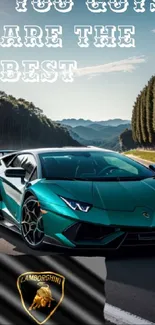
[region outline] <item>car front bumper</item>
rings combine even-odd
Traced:
[[[67,248],[88,249],[100,249],[113,250],[117,250],[121,247],[132,247],[147,246],[151,246],[155,245],[155,228],[133,227],[128,227],[108,226],[98,225],[91,223],[87,222],[87,223],[79,221],[74,223],[70,226],[65,229],[62,233],[57,233],[54,239],[52,239],[54,244],[58,246],[62,246]]]

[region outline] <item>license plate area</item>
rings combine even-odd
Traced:
[[[153,234],[149,233],[143,234],[145,233],[141,234],[138,234],[138,239],[140,240],[144,240],[148,241],[148,240],[152,241],[150,240],[155,240],[155,233],[151,233]]]

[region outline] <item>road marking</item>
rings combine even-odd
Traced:
[[[105,306],[104,312],[105,314],[105,318],[108,322],[109,321],[114,324],[119,325],[155,325],[155,323],[153,323],[147,320],[141,318],[135,315],[120,309],[111,305],[106,303]]]

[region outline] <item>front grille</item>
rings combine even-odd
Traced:
[[[111,227],[99,225],[92,224],[90,223],[79,222],[66,229],[63,233],[68,239],[72,241],[77,243],[83,241],[93,241],[91,240],[99,241],[101,240],[108,235],[109,235],[115,232],[115,228],[117,227]]]
[[[81,225],[77,234],[76,239],[77,242],[82,241],[99,240],[101,240],[108,235],[112,234],[114,232],[114,228],[110,227],[105,227],[98,225],[81,223]]]
[[[93,247],[93,243],[99,247],[103,247],[106,249],[117,249],[122,246],[122,247],[129,246],[127,247],[138,246],[151,245],[155,245],[155,228],[151,229],[152,228],[132,227],[127,227],[109,226],[97,225],[90,223],[82,222],[78,222],[66,229],[63,233],[66,238],[75,244],[80,247],[82,246],[87,247]],[[112,239],[109,243],[103,245],[101,241],[110,235],[111,235],[117,232],[119,237]],[[90,246],[90,241],[92,243]]]
[[[155,226],[154,228],[148,227],[143,228],[145,227],[135,227],[127,226],[123,227],[125,226],[120,226],[121,231],[123,231],[127,233],[127,232],[130,233],[145,233],[143,234],[147,233],[151,234],[149,233],[155,233]]]
[[[155,232],[150,230],[149,233],[147,229],[147,231],[139,232],[134,233],[136,232],[127,233],[127,235],[124,241],[122,246],[140,246],[151,245],[149,246],[155,245]]]

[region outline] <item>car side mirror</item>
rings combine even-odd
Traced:
[[[26,172],[23,168],[19,168],[19,167],[17,168],[7,168],[5,171],[5,176],[7,177],[18,178],[22,178],[20,179],[24,180],[26,173]]]
[[[155,164],[150,164],[149,166],[149,170],[150,169],[155,172]]]

